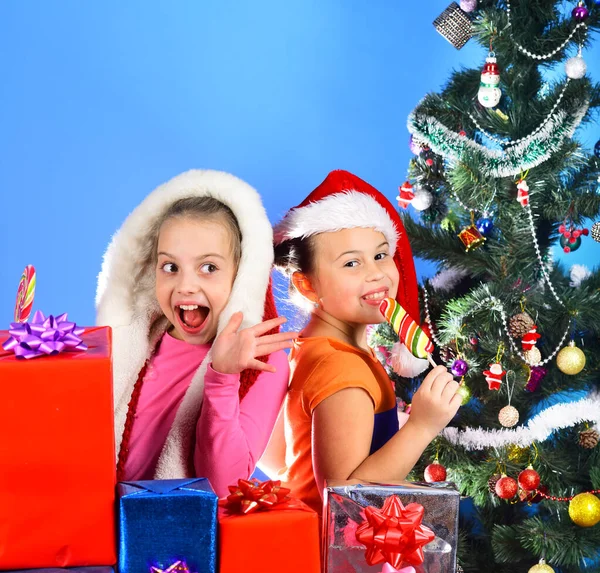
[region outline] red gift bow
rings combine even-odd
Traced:
[[[281,481],[268,480],[260,483],[257,479],[249,480],[239,479],[238,485],[228,486],[230,495],[223,499],[219,500],[219,505],[226,508],[231,513],[243,514],[247,515],[259,511],[266,511],[274,509],[304,509],[303,505],[298,501],[287,496],[291,490],[281,486]]]
[[[397,495],[393,495],[387,498],[381,510],[369,505],[365,510],[366,521],[357,528],[356,535],[357,540],[366,546],[365,558],[369,566],[385,562],[398,569],[403,562],[413,565],[421,565],[424,560],[423,546],[434,540],[435,534],[428,527],[421,525],[425,510],[421,504],[411,503],[405,507]]]

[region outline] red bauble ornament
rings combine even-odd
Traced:
[[[431,483],[438,482],[442,482],[446,480],[446,474],[447,476],[446,468],[438,462],[434,460],[434,462],[426,467],[424,471],[424,477],[426,482]]]
[[[519,474],[518,479],[518,483],[521,488],[526,491],[532,491],[537,489],[540,483],[540,477],[538,473],[534,470],[532,466],[528,466],[528,468],[524,470]]]
[[[502,499],[512,499],[517,493],[518,489],[518,485],[516,480],[510,477],[503,475],[496,484],[495,489],[497,495]]]

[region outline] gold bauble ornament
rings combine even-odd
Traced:
[[[584,369],[586,362],[586,357],[582,350],[575,346],[575,342],[571,341],[568,346],[564,347],[558,354],[556,360],[558,368],[565,374],[570,375],[575,375],[579,373]]]
[[[456,392],[456,393],[460,395],[462,399],[461,404],[465,405],[470,401],[471,397],[471,392],[469,388],[463,383],[461,383],[459,387]]]
[[[510,428],[514,426],[518,423],[519,419],[519,413],[517,409],[511,405],[507,405],[501,409],[499,413],[498,418],[502,426]]]
[[[539,563],[530,568],[528,573],[554,573],[555,571],[552,567],[547,564],[546,563],[544,559],[540,559]]]
[[[534,347],[524,353],[525,358],[528,365],[534,366],[540,363],[542,359],[541,353],[538,348],[534,346]]]
[[[570,502],[568,511],[569,515],[573,522],[581,527],[591,527],[600,522],[600,500],[596,495],[589,493],[580,493],[573,498]]]

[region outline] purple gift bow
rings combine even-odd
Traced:
[[[27,323],[11,323],[9,331],[10,337],[1,345],[5,351],[13,351],[16,357],[20,358],[29,359],[47,355],[54,355],[64,351],[87,351],[87,346],[80,337],[86,329],[78,326],[73,322],[67,321],[67,312],[56,317],[50,315],[46,318],[42,311],[36,311],[31,322]]]

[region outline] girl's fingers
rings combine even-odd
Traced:
[[[277,317],[258,324],[247,329],[252,332],[256,337],[260,336],[265,333],[272,329],[285,323],[288,320],[282,316],[281,317]]]
[[[293,342],[288,340],[283,340],[285,341],[274,342],[257,346],[254,353],[255,357],[262,356],[266,356],[273,353],[293,346]]]
[[[434,383],[439,376],[447,372],[447,370],[444,366],[440,365],[433,369],[432,369],[430,373],[426,376],[421,385],[420,390],[425,391],[430,391]]]
[[[266,372],[275,373],[277,369],[273,365],[266,363],[260,361],[255,359],[251,359],[248,363],[247,368]]]
[[[452,382],[455,382],[452,374],[448,372],[444,372],[437,376],[432,386],[431,393],[441,396],[447,385]]]
[[[450,406],[452,406],[457,412],[462,403],[463,397],[459,394],[457,393],[456,392],[450,401]]]
[[[225,335],[232,334],[236,333],[241,325],[243,320],[243,312],[235,312],[231,317],[229,321],[226,326],[222,329],[221,335]]]
[[[262,336],[256,339],[257,345],[270,344],[270,343],[291,340],[298,338],[300,332],[284,332],[276,334]]]
[[[454,380],[448,382],[442,392],[442,400],[446,403],[451,403],[452,398],[456,395],[456,391],[457,391],[459,387],[459,383]]]

